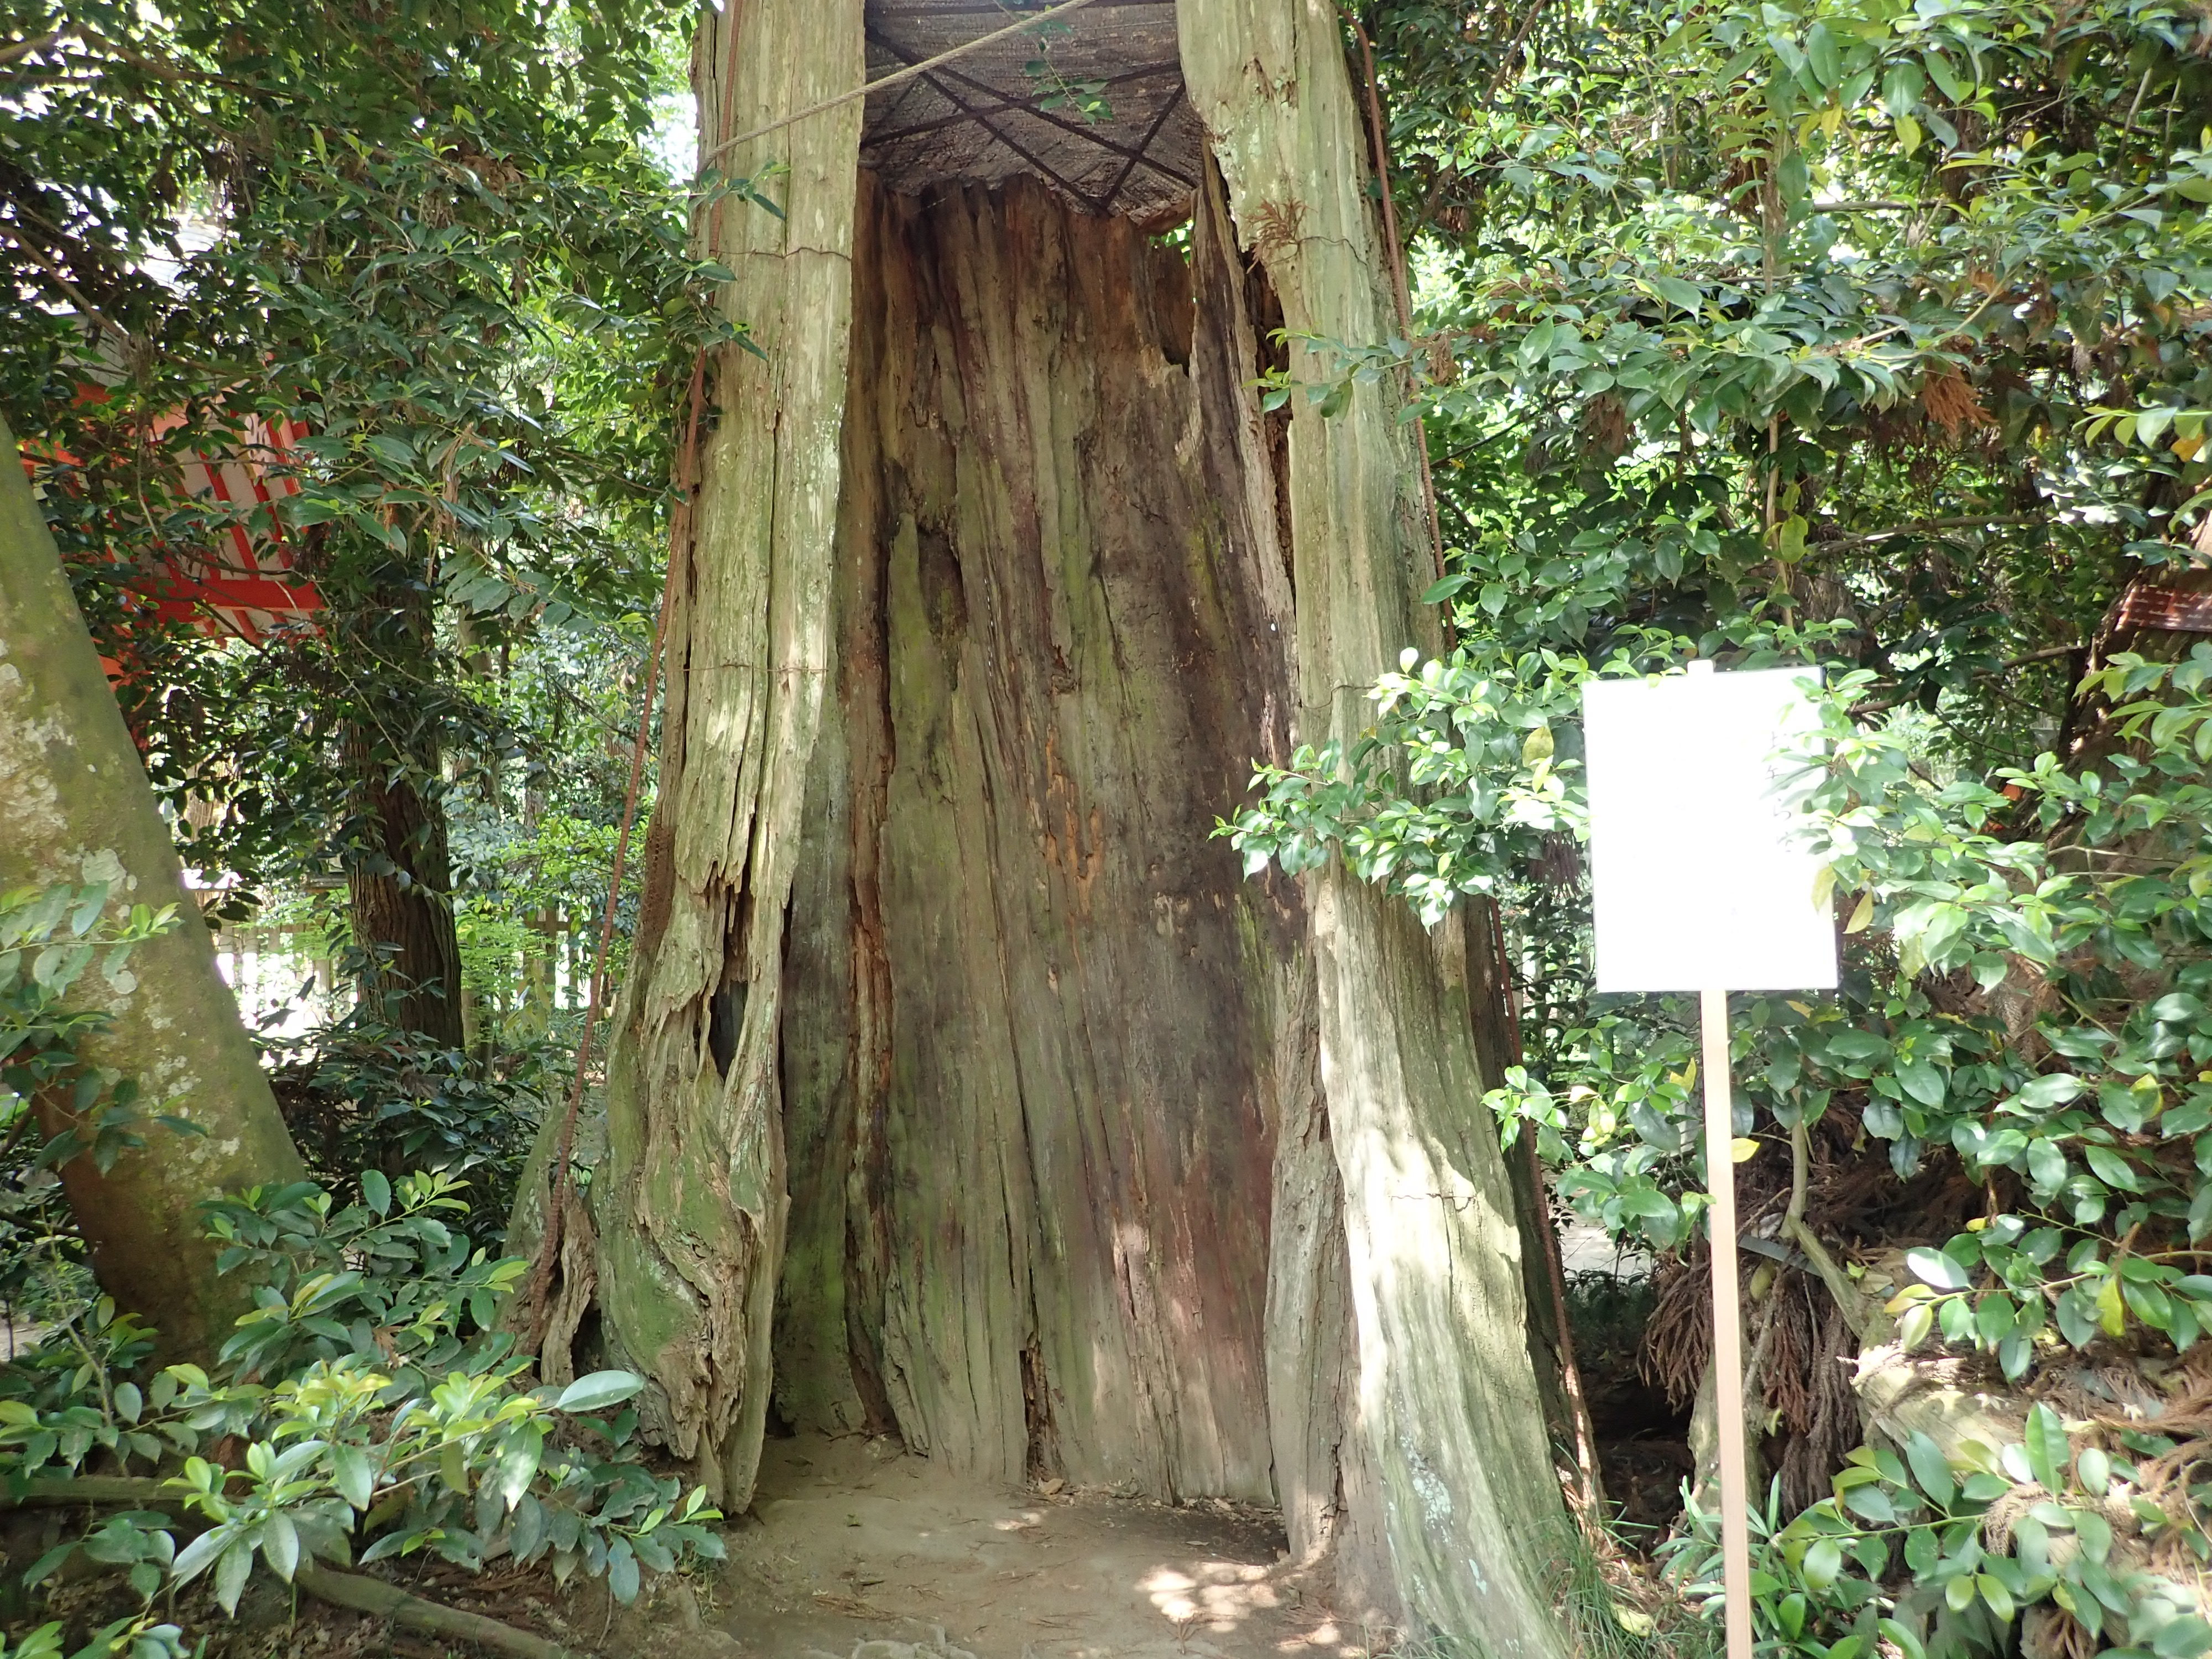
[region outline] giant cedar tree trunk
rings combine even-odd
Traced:
[[[125,980],[88,970],[77,982],[82,998],[112,1015],[112,1029],[79,1044],[85,1060],[137,1080],[146,1109],[189,1118],[206,1133],[195,1136],[145,1124],[145,1147],[125,1152],[105,1176],[84,1156],[63,1166],[63,1182],[103,1290],[159,1330],[165,1355],[209,1358],[248,1300],[216,1278],[216,1246],[201,1231],[200,1202],[252,1184],[299,1179],[303,1171],[215,957],[197,905],[183,889],[177,854],[27,483],[11,432],[0,422],[0,888],[103,881],[112,884],[111,914],[137,904],[177,906],[179,927],[134,949]],[[57,1132],[66,1120],[49,1108],[44,1127]]]
[[[839,696],[817,781],[786,987],[787,1109],[793,1175],[793,1259],[785,1275],[779,1395],[793,1421],[849,1428],[884,1412],[912,1447],[1007,1480],[1031,1473],[1166,1496],[1273,1497],[1264,1331],[1273,1144],[1285,1097],[1312,1091],[1311,1059],[1280,1043],[1278,1014],[1296,994],[1304,913],[1289,885],[1247,884],[1209,831],[1258,755],[1285,752],[1287,599],[1270,500],[1248,500],[1237,446],[1239,384],[1218,349],[1223,319],[1203,319],[1208,356],[1195,362],[1190,270],[1125,221],[1078,213],[1035,181],[914,198],[863,189],[839,555]]]
[[[1301,1553],[1334,1544],[1352,1605],[1533,1659],[1565,1649],[1538,1578],[1561,1509],[1529,1348],[1515,1204],[1486,1111],[1473,1021],[1498,995],[1456,923],[1429,937],[1401,905],[1331,869],[1304,884],[1244,881],[1209,827],[1242,796],[1249,759],[1364,727],[1363,688],[1423,635],[1413,597],[1426,584],[1413,456],[1381,388],[1363,389],[1345,416],[1263,421],[1252,392],[1271,325],[1358,343],[1388,331],[1358,138],[1333,11],[1271,0],[1185,1],[1181,50],[1191,100],[1213,137],[1187,260],[1027,179],[899,196],[857,179],[858,105],[797,124],[720,161],[736,173],[788,155],[785,222],[725,205],[715,244],[737,275],[724,303],[752,324],[769,362],[726,356],[694,544],[678,550],[661,804],[648,842],[646,909],[611,1067],[608,1156],[592,1186],[597,1253],[568,1249],[548,1369],[574,1364],[595,1297],[605,1349],[652,1376],[651,1425],[744,1502],[769,1395],[799,1425],[897,1431],[914,1449],[1006,1480],[1048,1474],[1156,1497],[1276,1498]],[[708,20],[698,55],[708,145],[858,80],[862,6],[763,1]],[[1319,380],[1327,362],[1300,345],[1291,372]]]
[[[1374,1456],[1394,1577],[1411,1623],[1509,1653],[1561,1653],[1565,1640],[1540,1580],[1564,1518],[1529,1352],[1513,1197],[1481,1097],[1465,971],[1470,957],[1455,937],[1426,938],[1406,908],[1334,865],[1315,874],[1307,893],[1319,987],[1321,1070],[1350,1249],[1358,1355],[1358,1429]],[[1390,331],[1374,223],[1360,169],[1358,127],[1334,8],[1273,0],[1182,0],[1179,6],[1185,79],[1225,179],[1231,215],[1281,300],[1294,379],[1327,380],[1332,368],[1313,339],[1370,343]],[[1287,463],[1297,610],[1301,738],[1352,740],[1370,721],[1362,691],[1418,636],[1414,599],[1429,580],[1407,435],[1379,385],[1358,388],[1340,417],[1295,398]]]

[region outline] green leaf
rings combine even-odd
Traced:
[[[1842,1495],[1844,1506],[1869,1522],[1886,1526],[1895,1523],[1897,1516],[1894,1505],[1888,1495],[1880,1486],[1863,1485],[1853,1487]]]
[[[2150,1647],[2159,1659],[2197,1659],[2212,1648],[2212,1625],[2197,1614],[2183,1614],[2170,1620],[2151,1638]]]
[[[1917,1485],[1940,1508],[1949,1509],[1957,1491],[1948,1462],[1935,1440],[1923,1431],[1915,1431],[1907,1438],[1904,1451]]]
[[[631,1372],[610,1369],[592,1373],[570,1382],[553,1404],[564,1412],[580,1413],[594,1412],[628,1401],[638,1394],[644,1386],[642,1379]]]
[[[1814,1541],[1806,1551],[1801,1571],[1805,1582],[1815,1589],[1826,1589],[1834,1583],[1841,1571],[1844,1559],[1840,1547],[1832,1538],[1821,1537]]]
[[[610,1589],[618,1602],[627,1606],[636,1599],[640,1587],[640,1573],[638,1565],[627,1540],[617,1541],[609,1550],[607,1563],[607,1577]]]
[[[333,1483],[343,1498],[356,1510],[365,1511],[371,1506],[374,1487],[370,1462],[360,1448],[340,1443],[331,1448]]]
[[[392,1191],[388,1178],[379,1170],[365,1170],[361,1173],[360,1181],[363,1200],[368,1208],[380,1217],[388,1216],[392,1200]]]
[[[1918,1279],[1941,1291],[1954,1291],[1966,1290],[1972,1283],[1966,1271],[1956,1260],[1942,1250],[1919,1246],[1905,1252],[1905,1265]]]
[[[2028,1412],[2024,1442],[2030,1468],[2038,1482],[2047,1491],[2057,1494],[2066,1490],[2065,1472],[2071,1461],[2069,1445],[2062,1420],[2049,1405],[2039,1401]]]
[[[2021,1091],[2018,1098],[2024,1105],[2040,1109],[2062,1104],[2080,1096],[2087,1087],[2080,1078],[2069,1073],[2056,1073],[2038,1077]]]
[[[1656,276],[1651,279],[1651,285],[1660,296],[1676,309],[1694,316],[1699,313],[1704,301],[1703,292],[1697,284],[1678,277],[1669,276]]]
[[[2039,1139],[2031,1142],[2027,1155],[2029,1175],[2038,1191],[2045,1193],[2055,1192],[2065,1182],[2068,1167],[2064,1153],[2055,1141],[2048,1139]]]
[[[177,1554],[171,1569],[173,1580],[179,1585],[188,1583],[210,1565],[236,1536],[235,1528],[221,1526],[203,1534],[185,1545]]]
[[[2094,1307],[2076,1286],[2068,1286],[2059,1296],[2053,1308],[2054,1322],[2069,1344],[2077,1349],[2086,1347],[2098,1334]]]
[[[1946,1099],[1947,1087],[1942,1073],[1934,1066],[1923,1060],[1899,1061],[1896,1069],[1897,1079],[1907,1095],[1922,1104],[1933,1108],[1941,1107]]]
[[[1815,22],[1808,33],[1805,48],[1807,61],[1816,80],[1824,90],[1833,91],[1842,79],[1842,55],[1838,41],[1825,22]]]
[[[288,1583],[291,1581],[300,1557],[299,1538],[293,1522],[282,1510],[271,1510],[263,1522],[262,1553],[270,1567]]]
[[[1919,102],[1924,89],[1924,76],[1918,65],[1910,63],[1898,63],[1887,70],[1882,82],[1881,102],[1892,117],[1908,117]],[[1915,146],[1907,144],[1907,152]]]
[[[2129,1162],[2111,1148],[2093,1144],[2084,1146],[2084,1158],[2093,1171],[2108,1185],[2124,1191],[2133,1192],[2140,1190],[2141,1182],[2139,1175]]]
[[[1784,202],[1792,205],[1804,199],[1809,187],[1808,170],[1802,152],[1793,149],[1781,161],[1775,175],[1777,185]]]
[[[1983,1573],[1975,1576],[1974,1583],[1981,1598],[2000,1621],[2008,1623],[2012,1619],[2015,1610],[2014,1599],[2010,1592],[1998,1578],[1991,1574]]]
[[[227,1613],[235,1613],[238,1601],[250,1574],[254,1553],[252,1546],[243,1538],[234,1538],[222,1555],[216,1567],[214,1580],[216,1600]]]
[[[2113,1536],[2111,1526],[2101,1513],[2093,1509],[2070,1509],[2068,1512],[2081,1545],[2082,1554],[2090,1561],[2101,1565],[2110,1554]]]
[[[2145,1323],[2161,1331],[2168,1330],[2172,1322],[2172,1306],[2164,1290],[2156,1285],[2123,1279],[2122,1289],[2125,1301]]]

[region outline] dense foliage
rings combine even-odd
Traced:
[[[629,1372],[602,1371],[557,1388],[537,1386],[496,1316],[526,1264],[478,1248],[455,1220],[469,1212],[465,1180],[442,1170],[388,1177],[371,1167],[358,1176],[359,1201],[342,1206],[313,1182],[249,1191],[208,1206],[209,1235],[224,1243],[217,1267],[252,1286],[252,1304],[213,1365],[151,1365],[152,1334],[109,1304],[47,1282],[40,1310],[53,1322],[33,1347],[0,1364],[0,1492],[113,1504],[120,1483],[131,1502],[31,1564],[24,1582],[36,1586],[78,1553],[126,1576],[141,1607],[95,1638],[88,1653],[181,1654],[182,1631],[156,1616],[155,1598],[209,1573],[222,1608],[232,1611],[256,1566],[289,1582],[315,1560],[343,1565],[428,1550],[474,1569],[492,1552],[605,1577],[618,1600],[634,1599],[644,1572],[672,1570],[681,1555],[720,1553],[703,1494],[645,1468],[626,1402],[643,1384]],[[52,1199],[54,1172],[76,1157],[109,1161],[154,1130],[189,1130],[185,1120],[140,1108],[132,1082],[86,1064],[76,1046],[110,1018],[70,993],[94,965],[112,985],[127,985],[131,945],[169,923],[139,906],[120,927],[101,922],[105,888],[15,893],[0,899],[0,1124],[25,1152],[8,1167],[0,1243],[12,1292],[32,1267],[63,1267],[82,1251]],[[61,1128],[47,1135],[37,1120],[42,1102]]]
[[[1534,1133],[1571,1200],[1617,1237],[1697,1259],[1705,1202],[1692,1012],[1666,999],[1590,998],[1581,865],[1580,687],[1590,676],[1802,661],[1827,670],[1827,727],[1806,762],[1848,963],[1837,994],[1736,1000],[1737,1132],[1759,1224],[1778,1232],[1863,1341],[1985,1351],[2012,1383],[2059,1399],[2077,1353],[2136,1370],[2179,1414],[2119,1444],[2093,1420],[2035,1403],[2025,1440],[1976,1470],[1951,1449],[1873,1447],[1836,1466],[1834,1496],[1768,1515],[1762,1634],[1808,1651],[2002,1647],[2020,1609],[2055,1603],[2074,1642],[2182,1656],[2212,1646],[2212,1631],[2160,1574],[2204,1571],[2212,1469],[2192,1389],[2212,1306],[2212,1021],[2204,760],[2212,622],[2197,614],[2209,375],[2211,25],[2176,5],[1991,5],[1536,6],[1493,16],[1420,3],[1370,8],[1421,314],[1419,339],[1337,343],[1340,380],[1276,390],[1329,407],[1351,380],[1400,377],[1425,417],[1451,563],[1437,587],[1462,644],[1382,680],[1369,738],[1261,771],[1255,805],[1226,828],[1254,866],[1341,857],[1434,920],[1457,902],[1499,903],[1516,939],[1527,1060],[1491,1097],[1509,1133]]]
[[[0,76],[0,404],[40,466],[38,482],[134,729],[194,862],[234,884],[233,913],[246,915],[273,881],[344,876],[349,969],[392,996],[393,1020],[459,1048],[465,969],[454,903],[550,811],[574,817],[585,844],[615,813],[622,767],[550,765],[554,752],[593,750],[635,720],[626,686],[648,632],[672,445],[697,351],[731,332],[702,297],[714,271],[688,257],[686,201],[646,146],[678,25],[665,7],[267,5],[251,0],[158,14],[126,5],[19,11]],[[276,560],[307,614],[256,625],[191,580]],[[229,486],[210,494],[190,462],[236,462]]]

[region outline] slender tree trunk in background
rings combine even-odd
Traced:
[[[553,1006],[554,981],[562,929],[557,911],[539,908],[527,916],[528,939],[523,949],[520,975],[522,990],[520,1030],[534,1036],[543,1036],[549,1030]]]
[[[428,614],[422,597],[402,589],[371,596],[366,644],[388,671],[370,683],[371,706],[358,711],[344,733],[344,753],[353,784],[356,845],[348,868],[349,911],[355,944],[365,955],[362,990],[393,1023],[450,1049],[465,1047],[460,965],[443,799],[422,786],[440,776],[441,757],[435,735],[423,731],[422,713],[405,694],[411,668],[428,660]]]
[[[248,1301],[216,1275],[216,1247],[201,1233],[200,1202],[256,1183],[300,1179],[303,1171],[228,990],[218,975],[208,931],[182,881],[177,854],[26,481],[12,434],[0,422],[0,887],[102,881],[112,884],[111,914],[137,903],[178,906],[179,926],[132,951],[129,989],[92,971],[77,982],[84,998],[112,1015],[113,1029],[80,1045],[87,1060],[138,1080],[145,1110],[188,1117],[206,1132],[194,1136],[147,1124],[145,1148],[124,1153],[105,1176],[83,1156],[63,1167],[64,1183],[103,1290],[159,1330],[168,1357],[210,1357]],[[56,1132],[64,1121],[49,1112],[45,1127]]]
[[[1528,1340],[1522,1246],[1510,1184],[1481,1097],[1460,917],[1431,939],[1403,905],[1333,865],[1310,879],[1311,941],[1319,976],[1321,1067],[1332,1144],[1340,1175],[1358,1345],[1358,1433],[1373,1455],[1395,1582],[1413,1628],[1526,1656],[1568,1650],[1543,1577],[1565,1522]],[[1309,382],[1332,379],[1335,368],[1310,338],[1363,343],[1393,331],[1363,170],[1360,131],[1334,9],[1262,0],[1183,0],[1178,8],[1187,87],[1212,138],[1241,238],[1267,270],[1291,334],[1291,376]],[[1433,578],[1408,436],[1379,386],[1360,387],[1339,417],[1294,398],[1288,468],[1301,688],[1300,738],[1352,742],[1371,721],[1362,691],[1423,635],[1413,599]]]

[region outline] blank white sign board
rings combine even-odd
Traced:
[[[1820,862],[1792,831],[1799,818],[1782,785],[1789,769],[1777,755],[1819,721],[1808,694],[1819,684],[1817,670],[1784,669],[1589,682],[1583,703],[1598,992],[1832,988],[1838,976],[1834,927],[1828,908],[1814,903]]]

